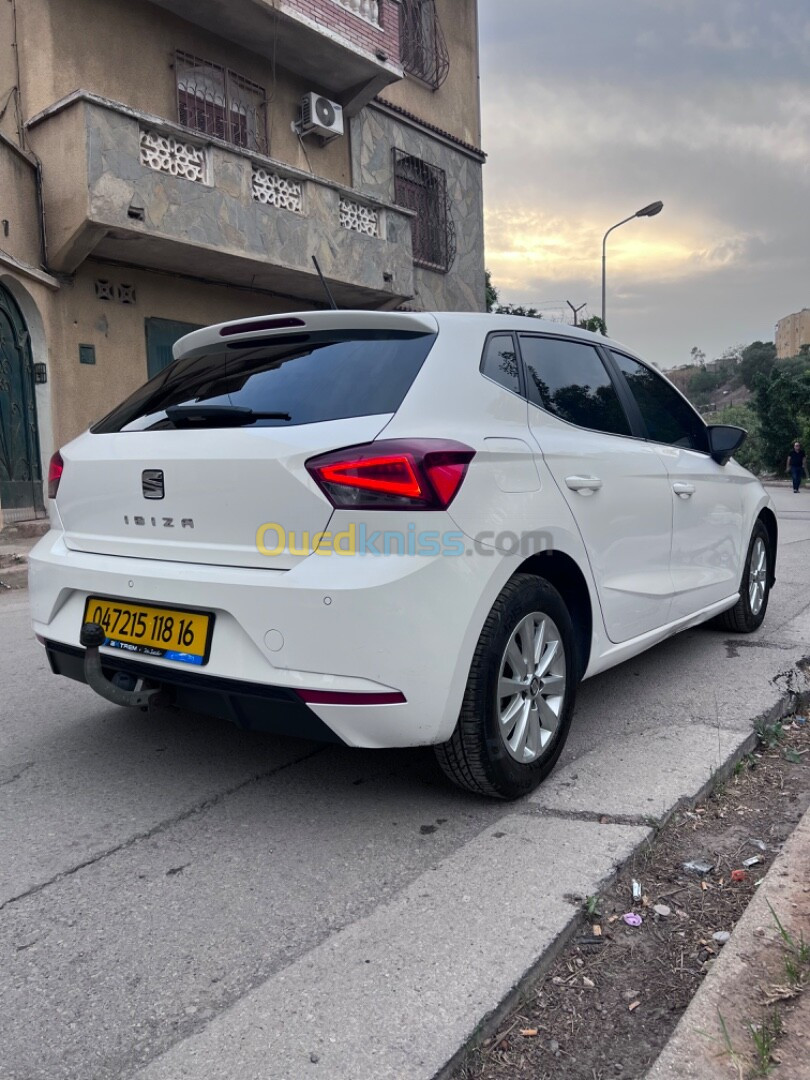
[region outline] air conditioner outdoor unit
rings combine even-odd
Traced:
[[[343,110],[341,106],[323,96],[313,92],[305,95],[301,103],[301,111],[300,128],[302,133],[312,132],[327,138],[333,138],[344,134],[344,125]]]

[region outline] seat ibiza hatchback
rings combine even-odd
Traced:
[[[715,618],[732,631],[749,632],[760,626],[774,579],[778,525],[768,497],[758,481],[731,458],[746,433],[736,428],[709,426],[658,372],[610,339],[529,319],[472,314],[394,314],[345,311],[294,314],[241,321],[197,331],[177,343],[174,363],[53,458],[50,471],[51,530],[31,554],[30,590],[34,624],[55,672],[84,682],[121,705],[169,704],[229,719],[245,727],[334,740],[359,748],[434,745],[441,766],[455,783],[478,793],[510,799],[531,791],[552,768],[567,737],[578,683],[693,625]]]

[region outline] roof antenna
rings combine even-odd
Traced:
[[[335,310],[339,310],[334,298],[325,279],[317,259],[313,254],[312,259],[330,304],[331,309]]]

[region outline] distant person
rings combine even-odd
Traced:
[[[792,480],[794,493],[798,493],[800,488],[805,465],[806,457],[799,441],[795,441],[792,449],[788,456],[786,467],[790,472]]]

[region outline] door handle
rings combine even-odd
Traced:
[[[676,494],[685,499],[691,497],[695,492],[695,485],[687,483],[677,482],[673,484],[673,490]]]
[[[591,494],[599,490],[602,486],[602,481],[600,478],[591,476],[579,476],[575,475],[566,477],[565,483],[570,490],[578,492],[585,495]]]

